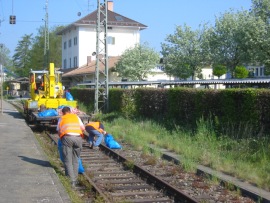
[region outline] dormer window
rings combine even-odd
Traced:
[[[124,21],[124,20],[122,16],[115,16],[116,21]]]

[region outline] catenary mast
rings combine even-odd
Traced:
[[[104,2],[102,3],[98,0],[97,1],[97,12],[96,33],[96,53],[92,53],[96,55],[95,77],[95,104],[94,113],[98,113],[100,109],[103,109],[105,112],[108,111],[109,106],[108,99],[109,92],[108,89],[108,66],[107,33],[107,15],[108,7],[107,0],[103,0]],[[104,91],[101,90],[101,83],[99,75],[101,72],[104,76]],[[100,65],[103,64],[104,66],[104,71],[100,71]]]
[[[49,60],[49,36],[48,19],[48,0],[46,0],[45,11],[45,17],[44,22],[45,20],[44,35],[44,69],[48,68]]]

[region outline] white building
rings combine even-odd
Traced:
[[[64,69],[81,67],[87,65],[92,60],[91,57],[93,52],[96,52],[96,32],[97,10],[69,25],[59,32],[57,34],[62,36],[62,68]],[[113,9],[113,2],[108,0],[107,24],[108,22],[107,28],[108,27],[107,31],[108,57],[120,56],[127,48],[131,48],[140,43],[140,31],[147,28],[147,26],[114,12]]]
[[[97,10],[69,25],[57,33],[62,36],[62,61],[63,81],[64,85],[70,87],[78,84],[79,83],[95,83],[95,70],[96,56],[92,57],[92,53],[96,51],[96,32]],[[135,47],[135,45],[140,43],[140,31],[145,29],[148,27],[143,24],[121,15],[113,11],[114,6],[112,1],[108,1],[107,21],[108,25],[107,36],[109,82],[117,82],[122,81],[112,69],[126,49]],[[158,66],[153,69],[153,74],[149,75],[148,81],[163,80],[168,80],[172,79],[168,76]],[[102,74],[100,74],[100,82],[103,82],[104,78]],[[100,64],[100,71],[104,70],[103,64]],[[102,36],[104,33],[100,33]]]
[[[164,66],[162,65],[158,65],[150,71],[152,71],[152,74],[149,74],[147,80],[148,81],[169,81],[174,80],[174,77],[167,75],[164,71]]]

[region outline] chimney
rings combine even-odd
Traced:
[[[107,6],[108,10],[113,11],[113,1],[107,1]]]
[[[87,56],[87,65],[89,65],[91,63],[92,59],[92,57],[91,56]]]

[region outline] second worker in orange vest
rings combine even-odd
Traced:
[[[89,122],[85,127],[85,131],[89,134],[88,139],[89,144],[91,149],[98,149],[99,147],[99,146],[103,140],[103,138],[106,133],[106,132],[102,123],[100,122]],[[96,141],[95,139],[96,136]]]

